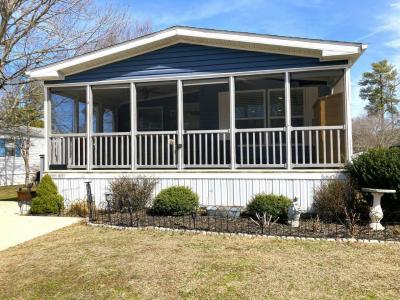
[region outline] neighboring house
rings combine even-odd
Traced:
[[[19,139],[15,137],[15,132],[4,129],[0,131],[0,186],[25,184],[25,168],[24,161],[21,154],[21,150],[19,146]],[[32,133],[30,153],[31,176],[34,176],[37,171],[39,171],[40,163],[40,155],[45,153],[45,149],[44,130],[41,128],[31,128]]]
[[[334,180],[343,176],[342,167],[352,154],[350,95],[350,68],[366,48],[365,44],[181,27],[174,27],[113,46],[29,71],[30,78],[44,80],[47,98],[45,116],[47,149],[45,166],[68,201],[85,197],[84,181],[91,181],[96,201],[102,200],[110,180],[125,174],[153,176],[159,180],[157,190],[172,185],[187,185],[199,194],[203,205],[245,205],[251,196],[260,192],[280,194],[299,198],[303,208],[310,208],[315,187],[325,180]]]

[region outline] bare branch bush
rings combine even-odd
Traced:
[[[279,217],[278,217],[274,219],[272,215],[266,215],[268,214],[264,212],[263,214],[257,213],[255,213],[256,220],[250,217],[250,220],[257,225],[260,229],[262,233],[264,233],[266,229],[275,224],[279,219]]]

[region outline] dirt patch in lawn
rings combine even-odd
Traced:
[[[255,238],[209,236],[147,230],[125,231],[74,225],[0,253],[0,299],[164,299],[190,298],[195,299],[254,299],[261,298],[284,299],[336,299],[341,298],[396,299],[400,298],[400,286],[398,280],[400,269],[400,247],[396,245],[374,245],[303,241],[284,241]]]

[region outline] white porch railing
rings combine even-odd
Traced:
[[[345,126],[312,126],[310,127],[293,127],[291,133],[292,149],[292,167],[338,167],[344,164],[346,159],[345,150]]]
[[[275,168],[284,167],[286,162],[286,132],[284,127],[279,128],[269,128],[247,129],[236,129],[236,167],[257,168]]]
[[[345,126],[311,126],[309,127],[291,127],[290,132],[290,139],[286,138],[287,131],[286,127],[274,128],[235,129],[235,147],[231,148],[231,134],[229,129],[217,130],[191,130],[183,132],[182,145],[178,145],[178,131],[158,131],[136,132],[133,144],[131,132],[115,133],[95,133],[90,136],[90,151],[87,151],[87,137],[84,133],[70,134],[52,134],[49,139],[49,163],[52,168],[68,168],[73,169],[86,168],[89,161],[91,168],[97,169],[108,168],[122,169],[132,168],[178,168],[178,152],[182,151],[182,168],[228,168],[232,166],[231,155],[232,149],[236,157],[235,168],[284,168],[288,166],[287,153],[291,153],[291,168],[317,168],[342,167],[346,160]],[[291,149],[287,149],[286,141],[290,141]]]
[[[209,167],[216,168],[224,168],[229,167],[231,162],[230,155],[230,131],[225,129],[221,130],[188,130],[183,133],[183,150],[184,168],[205,168]]]
[[[137,162],[137,168],[177,168],[177,131],[148,131],[146,132],[136,132]]]
[[[132,154],[131,147],[131,132],[122,132],[120,133],[96,133],[92,134],[92,168],[129,168],[131,165]]]
[[[87,163],[86,150],[86,134],[82,133],[78,133],[74,134],[58,134],[52,135],[49,139],[49,165],[65,166],[68,168],[85,168]]]

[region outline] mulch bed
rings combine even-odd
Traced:
[[[400,241],[400,223],[396,223],[384,224],[386,230],[382,231],[375,231],[371,230],[367,223],[355,226],[352,235],[347,227],[342,224],[334,223],[326,223],[313,219],[301,220],[299,228],[294,228],[283,223],[272,223],[263,227],[259,226],[248,217],[231,218],[218,216],[189,215],[183,216],[159,216],[144,212],[133,214],[131,219],[130,213],[124,212],[114,212],[109,214],[105,211],[98,210],[94,213],[92,223],[115,225],[125,227],[142,227],[151,226],[175,229],[194,230],[233,233],[241,233],[259,235],[294,236],[301,237],[324,238],[349,238],[353,237],[357,239],[384,240]]]

